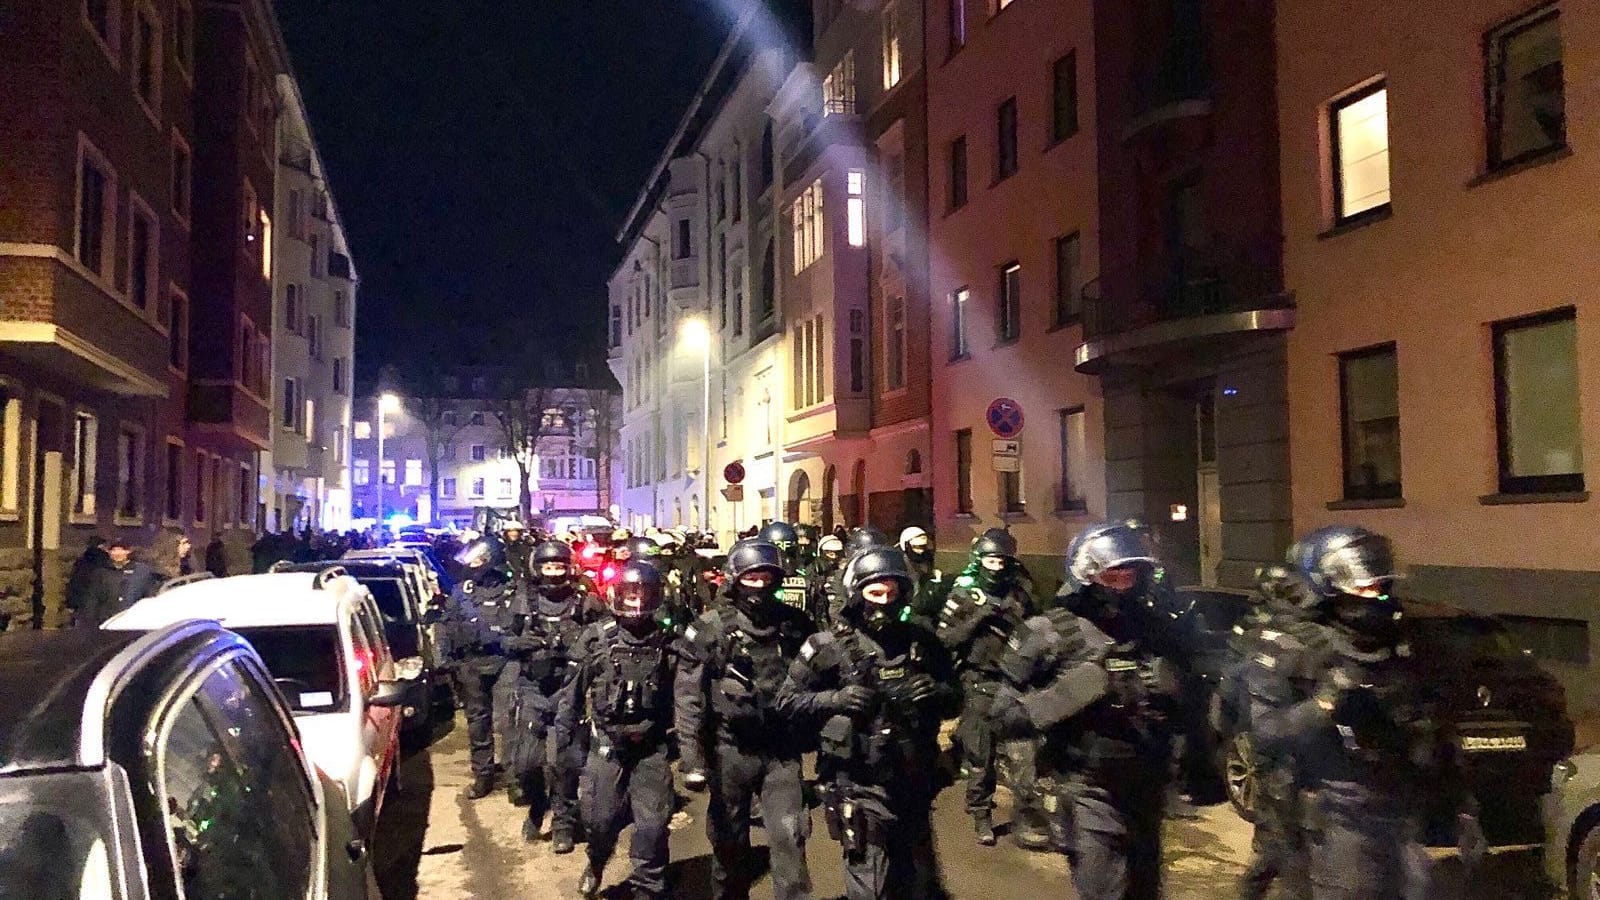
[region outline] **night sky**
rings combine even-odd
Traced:
[[[622,219],[718,50],[729,19],[722,0],[275,0],[312,125],[361,278],[357,372],[368,384],[380,365],[435,354],[472,361],[504,352],[481,350],[485,335],[525,336],[529,346],[563,354],[603,348],[604,283],[621,252],[613,240]]]

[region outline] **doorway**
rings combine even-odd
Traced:
[[[41,398],[38,404],[34,428],[34,453],[31,467],[31,493],[29,506],[28,543],[32,551],[33,588],[32,595],[33,628],[44,628],[46,594],[58,592],[59,572],[49,562],[60,548],[63,513],[64,412],[62,405],[52,400]]]
[[[1214,588],[1218,582],[1218,572],[1222,557],[1222,523],[1220,481],[1217,463],[1214,393],[1208,391],[1195,398],[1194,413],[1197,456],[1196,476],[1200,574],[1201,585]]]

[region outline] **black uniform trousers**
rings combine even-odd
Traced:
[[[1082,900],[1160,900],[1161,828],[1166,800],[1167,772],[1165,759],[1091,772],[1073,793],[1073,883]]]
[[[1258,790],[1255,796],[1255,815],[1251,858],[1240,884],[1240,900],[1266,900],[1276,882],[1283,884],[1279,895],[1295,900],[1310,897],[1307,841],[1301,818],[1296,787],[1289,772],[1269,764],[1258,764]]]
[[[713,897],[717,900],[746,900],[754,874],[747,866],[751,851],[750,833],[752,798],[759,795],[770,854],[770,870],[775,900],[802,900],[810,897],[811,883],[804,847],[811,830],[809,812],[804,802],[802,764],[799,756],[745,749],[722,741],[713,751],[707,828],[713,851]]]
[[[669,826],[675,801],[667,741],[658,737],[631,745],[616,745],[597,735],[587,757],[580,800],[584,825],[588,838],[587,852],[591,871],[602,874],[623,829],[631,819],[634,829],[629,850],[633,870],[627,881],[636,889],[654,897],[667,897],[666,871],[669,860]]]
[[[1312,797],[1310,819],[1314,823],[1309,835],[1311,897],[1315,900],[1384,900],[1444,898],[1449,892],[1444,884],[1434,884],[1434,865],[1419,837],[1420,829],[1414,818],[1397,813],[1381,796],[1369,804],[1349,801],[1363,794],[1362,787],[1344,784],[1333,790],[1341,799],[1336,803],[1320,792]]]
[[[844,854],[846,900],[940,900],[948,896],[941,883],[934,843],[931,814],[934,789],[931,767],[926,779],[907,779],[885,786],[857,785],[844,778],[838,782],[843,800],[871,810],[868,814],[881,820],[869,827],[864,846],[858,851],[846,847]]]
[[[529,817],[538,823],[547,809],[552,814],[552,833],[572,835],[578,822],[577,807],[578,786],[584,763],[584,741],[574,740],[565,748],[552,747],[553,735],[551,730],[557,699],[542,693],[536,684],[522,679],[518,685],[512,728],[506,750],[510,767],[530,802]]]
[[[506,667],[506,660],[503,656],[479,653],[465,657],[457,666],[456,676],[466,717],[470,750],[471,770],[475,776],[493,776],[495,772],[495,738],[498,724],[496,720],[496,695],[505,691],[498,688]]]

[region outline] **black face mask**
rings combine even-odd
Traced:
[[[1338,621],[1353,631],[1372,638],[1386,639],[1398,633],[1398,606],[1386,599],[1381,600],[1339,593],[1332,605],[1333,615]]]
[[[908,546],[905,551],[909,560],[919,563],[931,562],[933,556],[931,546],[915,547],[917,546]]]

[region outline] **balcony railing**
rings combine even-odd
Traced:
[[[1099,277],[1085,284],[1081,291],[1083,331],[1085,341],[1162,322],[1217,314],[1292,307],[1292,298],[1284,291],[1276,259],[1270,255],[1270,241],[1260,247],[1201,250],[1189,248],[1165,265],[1138,266]]]

